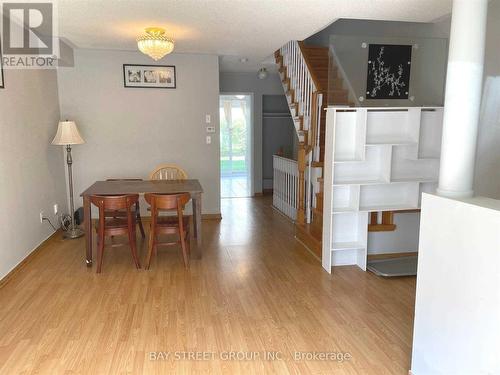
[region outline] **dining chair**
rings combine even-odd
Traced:
[[[183,169],[178,166],[174,164],[162,164],[155,168],[150,174],[150,180],[184,180],[188,178],[187,173]]]
[[[133,259],[137,269],[141,268],[137,254],[136,243],[136,219],[132,207],[138,202],[139,194],[130,194],[128,195],[110,196],[94,195],[90,196],[90,200],[99,210],[99,219],[96,227],[98,248],[97,261],[97,273],[101,273],[105,243],[105,237],[109,237],[121,235],[127,235]],[[126,213],[126,217],[106,217],[105,211],[122,211]],[[111,247],[122,246],[122,244],[112,244]]]
[[[138,200],[135,205],[135,211],[136,221],[138,226],[141,233],[141,237],[145,239],[145,233],[140,212],[140,205]],[[126,217],[127,215],[126,210],[108,210],[103,214],[107,217],[117,218],[118,217]],[[109,178],[105,181],[143,181],[143,179],[139,178]]]
[[[185,206],[191,198],[190,193],[170,194],[158,194],[148,193],[144,196],[149,205],[150,204],[152,213],[148,253],[147,255],[145,269],[149,269],[153,252],[157,253],[157,247],[160,245],[174,245],[181,244],[183,259],[185,267],[189,267],[190,244],[189,233],[190,227],[189,216],[184,216],[183,211]],[[178,235],[180,240],[171,242],[159,242],[157,237],[161,234],[172,235]],[[160,212],[168,211],[177,213],[177,216],[159,216]]]

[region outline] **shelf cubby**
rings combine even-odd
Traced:
[[[366,110],[361,109],[354,111],[340,111],[336,113],[336,121],[337,125],[335,128],[335,139],[340,141],[335,141],[334,149],[335,157],[335,162],[362,161],[365,157],[364,149],[366,132]]]
[[[413,181],[418,182],[428,182],[437,181],[439,172],[439,159],[420,159],[416,158],[417,154],[417,147],[398,146],[394,146],[392,154],[391,173],[391,182],[409,182]]]
[[[334,266],[356,265],[363,270],[366,270],[366,258],[367,256],[366,249],[358,249],[352,248],[354,249],[346,249],[342,251],[335,251],[331,253],[331,264]]]
[[[345,213],[333,215],[333,224],[332,249],[336,250],[335,244],[356,243],[364,244],[366,241],[366,233],[365,222],[367,226],[367,215],[360,215],[356,212],[354,213]],[[338,248],[343,248],[343,245]]]
[[[359,210],[359,197],[360,185],[341,185],[339,186],[333,186],[333,213],[355,212]]]
[[[405,183],[396,183],[376,185],[371,185],[361,186],[360,191],[360,211],[368,212],[391,211],[410,209],[414,209],[418,208],[418,202],[419,182],[407,182]]]
[[[367,117],[366,132],[366,145],[372,145],[382,144],[397,145],[417,144],[419,139],[420,117],[420,108],[403,108],[400,110],[368,110]]]
[[[357,213],[345,213],[333,215],[333,240],[331,244],[331,259],[332,265],[338,265],[357,264],[361,269],[366,269],[367,234],[368,214],[361,214]]]
[[[377,184],[387,182],[389,182],[390,178],[391,155],[392,149],[390,145],[381,145],[383,146],[369,147],[366,148],[365,159],[364,161],[352,162],[347,162],[335,165],[333,185],[364,184]]]

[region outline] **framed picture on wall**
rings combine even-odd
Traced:
[[[141,88],[153,88],[176,89],[176,75],[175,66],[159,65],[149,65],[123,64],[124,83],[124,87]]]
[[[409,93],[410,73],[412,50],[412,45],[393,45],[369,44],[367,82],[366,99],[408,99]]]

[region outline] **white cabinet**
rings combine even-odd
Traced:
[[[420,207],[422,192],[432,192],[436,191],[439,172],[443,111],[441,107],[352,108],[330,107],[327,111],[327,116],[324,177],[323,241],[322,264],[329,273],[334,265],[357,265],[365,271],[366,267],[368,212],[391,211],[415,209]]]

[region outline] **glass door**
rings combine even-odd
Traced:
[[[251,182],[251,139],[252,99],[251,95],[246,94],[239,95],[220,95],[220,140],[221,194],[222,198],[248,197],[252,195]]]

